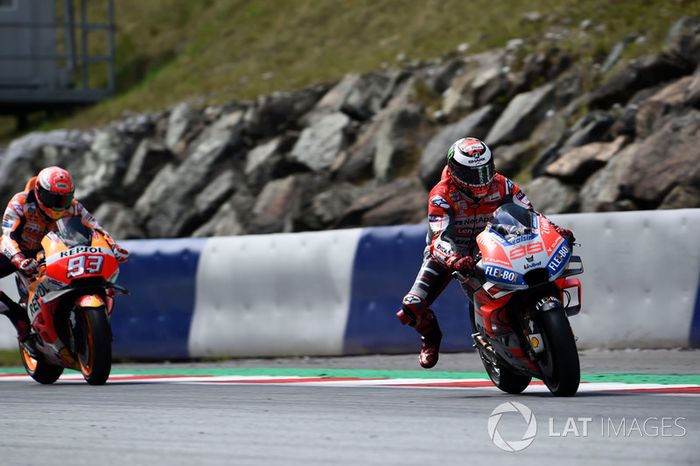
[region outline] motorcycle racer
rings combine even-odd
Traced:
[[[429,308],[448,284],[455,270],[466,276],[473,272],[474,262],[472,254],[476,246],[476,238],[490,220],[492,214],[500,205],[511,202],[533,211],[529,199],[518,185],[496,171],[493,156],[488,146],[479,139],[468,137],[455,141],[447,152],[447,164],[442,173],[441,179],[429,193],[428,217],[429,231],[427,236],[423,262],[412,287],[403,299],[401,308],[396,314],[402,324],[414,327],[421,337],[419,363],[424,368],[433,368],[438,361],[442,334],[435,313]],[[571,231],[555,225],[555,229],[573,244],[574,238]]]
[[[41,248],[41,240],[48,232],[56,230],[56,221],[62,218],[74,216],[79,217],[86,226],[105,234],[114,255],[120,263],[128,260],[128,251],[118,245],[106,232],[88,210],[83,207],[81,203],[74,198],[74,185],[69,172],[59,167],[52,166],[43,169],[26,183],[24,191],[15,194],[9,202],[2,218],[2,233],[0,261],[0,278],[7,276],[16,271],[30,277],[36,275],[39,264],[35,258],[36,254]],[[26,310],[7,296],[4,292],[0,291],[0,302],[9,309],[2,311],[16,328],[19,342],[26,341],[30,333],[30,325]]]

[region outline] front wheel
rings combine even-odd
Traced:
[[[544,382],[554,396],[572,396],[576,394],[580,381],[580,364],[574,335],[564,309],[559,306],[541,313],[538,320],[541,328],[545,346],[545,353],[540,363],[540,367]]]
[[[60,366],[53,365],[41,360],[34,359],[21,343],[19,349],[23,365],[27,373],[36,381],[42,384],[52,384],[62,375],[64,368]]]
[[[75,335],[78,360],[80,366],[80,370],[89,385],[104,385],[111,373],[112,348],[111,327],[104,307],[98,308],[85,308],[76,310],[76,315],[79,328]]]
[[[514,394],[518,394],[527,388],[531,381],[531,377],[526,375],[519,374],[511,370],[502,363],[493,363],[484,353],[485,349],[479,348],[478,349],[483,364],[489,377],[496,387],[507,393]]]

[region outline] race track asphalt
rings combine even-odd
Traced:
[[[83,383],[61,381],[46,387],[27,379],[0,380],[0,465],[174,465],[223,464],[266,465],[276,464],[387,465],[556,464],[567,465],[700,464],[700,394],[584,391],[574,398],[558,399],[540,391],[513,396],[488,388],[433,388],[225,384],[148,382],[141,380],[110,381],[105,387],[90,387]],[[616,373],[700,375],[700,351],[618,351],[581,353],[583,373]],[[227,361],[221,363],[117,365],[114,371],[182,370],[235,367],[386,369],[415,369],[415,355],[338,358],[303,358]],[[537,422],[537,434],[529,447],[517,452],[501,451],[490,439],[487,424],[493,409],[510,400],[521,403],[531,410]],[[507,441],[520,440],[528,423],[517,413],[504,413],[496,430]],[[481,371],[474,354],[443,355],[440,370]]]

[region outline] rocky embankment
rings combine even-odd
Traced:
[[[573,55],[557,45],[557,37],[547,37],[536,52],[520,58],[523,42],[515,39],[503,48],[471,56],[462,51],[435,60],[361,75],[348,75],[338,83],[262,97],[254,102],[234,102],[221,106],[206,106],[193,102],[183,102],[162,113],[130,115],[101,129],[28,134],[0,152],[0,197],[6,200],[43,166],[60,165],[70,170],[77,182],[77,196],[118,238],[149,238],[283,232],[418,222],[425,216],[428,189],[437,180],[451,142],[466,135],[481,137],[494,149],[498,170],[520,181],[537,208],[547,213],[700,207],[700,18],[682,18],[670,30],[663,53],[634,60],[608,76],[629,38],[617,45],[601,65],[578,62]]]

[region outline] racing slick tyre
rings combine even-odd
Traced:
[[[545,384],[554,396],[572,396],[576,394],[580,381],[580,364],[574,335],[567,317],[563,308],[557,304],[557,306],[540,314],[538,319],[544,341],[545,353],[539,363]]]
[[[503,364],[491,362],[483,353],[483,349],[479,348],[478,350],[483,364],[489,377],[496,387],[507,393],[514,394],[519,394],[527,387],[531,381],[531,377],[526,375],[519,374],[512,371]]]
[[[38,360],[31,356],[29,352],[20,343],[19,350],[23,365],[28,375],[41,384],[52,384],[63,374],[64,367],[52,365],[42,360]]]
[[[98,308],[90,308],[78,309],[76,313],[80,323],[80,332],[76,335],[77,353],[80,370],[89,385],[104,385],[111,373],[112,351],[112,342],[111,327],[104,307]]]

